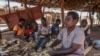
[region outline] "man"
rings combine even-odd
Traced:
[[[42,20],[42,25],[41,23],[40,27],[38,31],[39,39],[36,44],[34,48],[35,48],[36,51],[41,52],[42,50],[43,49],[44,49],[47,42],[49,41],[50,37],[50,33],[51,33],[49,25],[48,26],[47,22],[45,18],[42,18],[41,22]]]
[[[88,23],[86,19],[83,19],[81,22],[80,26],[83,31],[84,31],[85,35],[85,36],[89,36],[90,34],[90,26],[88,26]]]
[[[55,37],[57,36],[59,32],[59,27],[60,29],[59,24],[61,23],[60,19],[57,19],[55,23],[55,25],[54,23],[51,29],[52,31],[52,36]]]
[[[90,37],[90,26],[88,26],[88,23],[86,19],[84,19],[81,21],[81,25],[80,26],[83,31],[84,31],[86,39],[85,40],[85,47],[87,42],[88,46],[91,46],[92,45],[92,41]]]
[[[51,51],[48,53],[52,56],[84,56],[84,41],[85,37],[84,33],[81,28],[77,27],[76,28],[77,21],[78,23],[79,15],[77,13],[72,11],[73,12],[68,12],[66,17],[65,20],[65,25],[66,27],[62,29],[58,35],[57,39],[53,42],[55,43],[51,43],[53,44],[50,46]],[[58,50],[54,50],[53,47],[59,44],[61,41],[62,43],[62,48]]]

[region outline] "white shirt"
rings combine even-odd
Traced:
[[[50,34],[51,32],[50,27],[49,26],[45,27],[42,25],[41,24],[38,30],[38,32],[42,34],[43,32],[43,34],[47,33]]]
[[[82,28],[84,27],[82,27],[80,28],[84,31],[90,26],[85,26],[87,27]],[[88,29],[87,33],[90,34],[90,29]]]
[[[83,30],[79,27],[75,27],[75,28],[68,36],[67,29],[67,28],[62,29],[58,35],[57,39],[58,38],[60,40],[62,40],[63,47],[66,48],[70,48],[72,44],[73,43],[80,44],[82,46],[74,53],[80,54],[84,54],[84,44],[85,36]]]

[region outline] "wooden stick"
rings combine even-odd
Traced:
[[[79,12],[81,12],[80,15],[79,22],[81,23],[82,11]]]
[[[45,13],[45,5],[43,8],[43,17]]]
[[[2,35],[0,30],[0,47],[2,44]]]
[[[62,22],[62,27],[64,27],[64,0],[61,0],[61,10]]]
[[[9,14],[11,13],[10,5],[10,1],[8,0],[8,2]]]
[[[40,5],[43,5],[45,1],[46,0],[41,0]]]
[[[91,7],[89,7],[89,15],[90,23],[90,27],[94,26],[93,25],[93,19],[91,15]]]
[[[0,30],[0,39],[2,39],[2,35]]]
[[[24,6],[27,10],[27,0],[23,0]]]

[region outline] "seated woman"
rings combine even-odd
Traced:
[[[83,19],[81,22],[81,26],[80,26],[83,31],[84,31],[86,39],[85,40],[89,47],[90,46],[92,45],[92,41],[90,37],[90,26],[87,25],[88,23],[86,19]]]
[[[18,24],[14,26],[13,30],[14,32],[14,36],[18,37],[22,37],[24,34],[24,26],[25,20],[22,18],[20,19]]]
[[[38,35],[39,35],[39,39],[36,44],[34,48],[35,48],[36,51],[40,51],[44,48],[45,48],[46,43],[49,41],[50,37],[50,30],[49,26],[48,26],[45,18],[43,19],[42,20],[42,25],[40,25],[40,28],[38,32],[39,32]]]
[[[65,18],[65,26],[66,27],[62,28],[62,31],[61,29],[58,35],[56,40],[50,45],[49,50],[51,51],[48,52],[50,56],[84,56],[84,41],[85,37],[84,33],[81,28],[76,26],[77,23],[79,19],[79,16],[77,12],[71,11],[72,12],[68,12]],[[61,42],[62,46],[59,50],[59,48],[55,49],[53,48],[56,46],[59,44],[60,44]]]
[[[27,24],[25,28],[25,32],[24,33],[27,41],[29,41],[33,39],[34,41],[34,30],[31,24]]]

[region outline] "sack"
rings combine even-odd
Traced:
[[[18,18],[17,13],[13,13],[9,14],[3,15],[4,16],[0,18],[3,18],[3,21],[4,19],[10,29],[12,29],[17,23],[18,25],[19,17]]]
[[[30,9],[33,16],[33,19],[37,19],[42,18],[43,14],[42,13],[42,9],[41,11],[42,6],[39,6],[31,8]]]
[[[94,48],[100,50],[100,40],[95,40],[93,46]]]
[[[28,19],[28,14],[26,9],[24,10],[18,11],[18,13],[19,17],[24,19]]]

